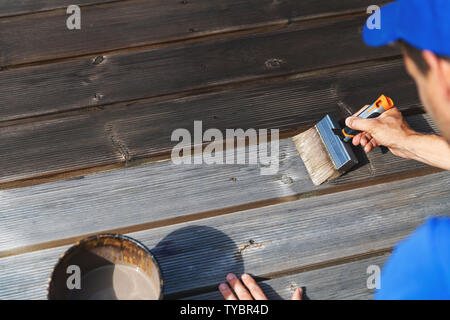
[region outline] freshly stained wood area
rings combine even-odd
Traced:
[[[358,29],[364,22],[364,16],[337,21],[323,22],[297,26],[289,26],[281,30],[245,35],[237,37],[170,46],[161,48],[87,58],[37,66],[8,70],[0,73],[0,97],[6,105],[0,112],[0,120],[10,120],[33,116],[140,99],[170,94],[176,92],[209,87],[301,72],[374,58],[381,58],[398,54],[398,50],[391,48],[369,48],[363,45]],[[6,52],[4,57],[11,56]],[[64,91],[64,95],[56,94]]]
[[[32,0],[3,0],[0,4],[0,17],[12,16],[19,15],[28,14],[32,14],[37,12],[48,11],[54,9],[59,9],[63,8],[66,9],[70,5],[74,4],[74,2],[70,0],[38,0],[40,1]],[[109,3],[119,1],[127,1],[125,0],[76,0],[76,5],[83,6],[95,4]]]
[[[424,114],[413,81],[407,76],[397,47],[367,48],[362,42],[360,33],[370,0],[327,1],[323,0],[280,1],[262,0],[205,1],[81,0],[82,29],[69,31],[65,26],[67,1],[6,1],[0,7],[0,299],[45,299],[48,277],[60,254],[78,239],[102,232],[116,232],[131,235],[149,247],[160,262],[165,278],[165,297],[176,299],[220,299],[216,287],[229,272],[254,274],[271,298],[289,298],[295,288],[302,285],[310,299],[370,299],[374,293],[366,287],[368,265],[383,265],[394,246],[431,215],[443,215],[448,209],[450,175],[437,169],[376,150],[368,155],[357,149],[362,164],[334,182],[317,187],[312,184],[290,138],[316,124],[327,112],[342,120],[383,93],[392,97],[413,128],[426,133],[439,132],[430,117]],[[281,129],[279,172],[261,176],[262,165],[174,165],[169,155],[176,142],[170,136],[177,127],[192,131],[194,121],[203,120],[203,129]],[[248,146],[217,153],[221,156],[230,151],[248,154]]]
[[[168,155],[177,142],[172,142],[170,138],[173,131],[178,128],[186,128],[193,130],[193,120],[203,120],[203,128],[217,128],[221,130],[232,128],[279,128],[284,135],[307,129],[319,121],[327,112],[341,119],[356,111],[370,99],[375,100],[382,87],[385,94],[396,97],[396,101],[404,112],[417,111],[420,107],[413,82],[406,74],[401,61],[395,60],[389,63],[361,66],[357,71],[352,70],[333,71],[280,81],[268,84],[262,84],[159,102],[143,102],[84,113],[34,121],[32,126],[28,123],[9,126],[0,128],[0,133],[5,139],[0,140],[0,149],[5,151],[0,157],[5,165],[0,168],[0,182],[9,182],[13,180],[50,175],[66,171],[104,165],[129,163],[135,160],[146,159],[161,155]],[[361,89],[353,90],[358,83],[365,85]]]
[[[5,4],[0,4],[0,16],[17,13],[35,11],[41,8],[63,8],[61,9],[32,15],[6,18],[0,21],[1,42],[8,45],[2,49],[0,66],[27,63],[39,60],[47,60],[114,50],[159,43],[233,31],[238,31],[252,28],[285,25],[292,22],[349,13],[362,13],[372,3],[368,0],[342,0],[338,1],[318,0],[288,0],[284,1],[262,0],[216,0],[210,1],[184,0],[130,0],[126,1],[88,0],[77,1],[79,5],[96,3],[100,5],[83,7],[82,16],[82,30],[74,32],[65,28],[66,13],[65,6],[72,4],[67,1],[43,0],[28,0],[20,7],[17,0],[7,0]],[[379,3],[388,2],[384,0]],[[109,2],[117,3],[103,4]]]

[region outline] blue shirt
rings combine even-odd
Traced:
[[[384,267],[381,274],[380,289],[375,292],[375,299],[381,300],[402,299],[408,300],[431,299],[435,300],[450,299],[450,218],[439,218],[431,217],[412,234],[406,239],[397,245]]]

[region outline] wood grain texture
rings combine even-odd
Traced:
[[[0,259],[0,275],[1,280],[0,295],[2,300],[13,300],[46,299],[48,282],[52,268],[58,258],[68,247],[60,247],[47,250],[34,252],[26,255],[13,256],[8,258]],[[14,272],[12,266],[20,266],[20,272]]]
[[[0,17],[33,13],[63,8],[67,8],[69,5],[76,4],[80,6],[86,5],[97,4],[109,3],[113,2],[122,1],[124,0],[77,0],[75,4],[74,1],[70,0],[2,0],[0,4]]]
[[[140,0],[136,1],[122,1],[109,4],[82,8],[81,30],[69,30],[66,26],[67,15],[65,9],[22,17],[5,18],[0,20],[0,66],[18,64],[93,53],[170,41],[275,24],[285,24],[290,21],[303,20],[316,17],[353,12],[363,12],[372,3],[367,0],[349,0],[333,1],[321,0],[283,1],[261,0],[201,0],[197,1],[165,0],[155,0],[149,1]],[[31,10],[37,10],[54,7],[63,7],[66,1],[60,2],[55,6],[55,1],[25,1],[8,0],[6,4],[0,4],[0,11],[4,15]],[[77,1],[77,4],[112,2],[97,0]]]
[[[312,300],[369,300],[373,298],[374,290],[367,288],[367,267],[375,265],[382,268],[386,261],[389,255],[384,255],[343,264],[319,269],[268,280],[260,281],[259,284],[265,293],[269,300],[290,300],[296,288],[303,288],[306,298]],[[187,297],[184,299],[195,300],[224,300],[219,291],[217,290],[204,294]]]
[[[3,102],[0,112],[0,120],[4,121],[76,109],[157,96],[178,92],[274,76],[296,73],[398,54],[398,49],[389,47],[379,48],[369,48],[363,44],[360,33],[364,19],[359,17],[336,22],[323,22],[299,26],[291,26],[283,30],[248,35],[227,39],[218,39],[204,42],[179,45],[130,53],[107,55],[101,61],[89,58],[33,67],[8,70],[0,72],[0,98]]]
[[[27,187],[0,191],[0,231],[0,251],[2,255],[21,248],[60,239],[76,237],[86,234],[138,225],[170,219],[186,217],[201,212],[208,212],[230,208],[243,206],[264,201],[286,201],[285,197],[296,196],[305,197],[313,193],[322,192],[331,192],[337,188],[356,186],[374,182],[388,176],[404,174],[414,175],[421,170],[429,167],[420,163],[395,157],[391,154],[382,154],[378,148],[368,156],[369,163],[346,174],[334,182],[317,187],[313,185],[291,139],[285,139],[280,141],[280,157],[279,170],[275,175],[261,175],[262,164],[252,165],[248,164],[248,148],[239,148],[232,152],[245,153],[246,165],[193,165],[176,165],[169,161],[154,163],[137,167],[85,176],[81,179],[71,179]],[[418,123],[426,122],[422,116],[411,117]],[[26,157],[30,162],[36,159]],[[221,152],[221,157],[225,159],[225,154]],[[46,153],[40,156],[45,160]]]
[[[70,168],[85,168],[113,162],[121,162],[120,154],[116,152],[104,129],[96,118],[88,115],[78,115],[67,119],[57,119],[40,123],[35,123],[25,126],[0,128],[0,148],[2,152],[0,156],[0,161],[2,168],[2,174],[19,179],[36,175],[36,173],[45,175],[49,173],[65,171]],[[12,141],[17,142],[12,145]]]
[[[450,208],[448,203],[450,176],[448,172],[435,174],[363,188],[321,196],[255,209],[237,212],[233,214],[132,233],[129,235],[141,241],[151,249],[160,263],[164,275],[166,295],[185,294],[187,290],[215,286],[222,281],[227,272],[241,273],[246,272],[259,276],[312,266],[345,257],[351,257],[391,247],[404,238],[429,216],[446,214]],[[45,298],[44,288],[52,267],[66,247],[59,247],[0,259],[0,281],[3,285],[0,295],[0,299],[15,298]],[[192,278],[193,271],[202,276]]]
[[[109,164],[117,164],[169,154],[177,142],[171,142],[171,133],[178,128],[185,128],[192,132],[194,120],[202,120],[204,129],[217,128],[223,132],[227,129],[269,128],[280,129],[281,133],[306,130],[319,121],[328,113],[342,119],[356,111],[363,105],[373,101],[382,93],[392,97],[402,111],[406,111],[421,107],[413,81],[407,76],[401,61],[395,61],[391,63],[361,67],[357,71],[351,70],[315,75],[268,84],[243,88],[155,103],[143,103],[54,119],[0,128],[0,150],[4,150],[0,156],[0,182],[5,182],[42,176],[83,168]]]

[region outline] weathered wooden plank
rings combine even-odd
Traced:
[[[333,1],[321,0],[285,1],[259,0],[202,0],[198,1],[162,0],[151,1],[122,1],[111,4],[82,8],[81,30],[69,30],[66,26],[66,19],[69,17],[64,9],[23,17],[13,17],[0,20],[0,66],[24,63],[41,60],[46,60],[151,44],[245,29],[267,25],[284,24],[288,22],[351,12],[364,12],[367,7],[372,4],[369,0],[349,0]],[[30,0],[22,4],[15,0],[8,0],[6,4],[0,4],[0,16],[32,10],[39,10],[68,5],[66,1],[59,1],[58,5],[49,0],[37,2]],[[77,4],[106,2],[112,1],[92,0],[77,1]]]
[[[365,21],[361,17],[334,22],[323,22],[299,26],[292,26],[282,30],[248,35],[235,38],[214,40],[113,55],[107,55],[101,59],[86,58],[58,63],[10,70],[0,72],[0,98],[2,102],[0,117],[2,121],[82,108],[89,106],[99,106],[112,103],[156,96],[177,92],[233,83],[234,82],[282,75],[394,55],[398,53],[397,48],[369,48],[363,44],[359,30]],[[40,42],[41,47],[47,47],[45,43]]]
[[[66,8],[70,5],[74,4],[74,1],[68,0],[38,0],[40,1],[32,0],[2,0],[0,4],[0,17],[3,17],[15,15],[32,13],[62,8]],[[124,0],[77,0],[76,4],[80,6],[84,5],[97,4],[108,3],[120,1]]]
[[[266,295],[270,300],[291,299],[292,295],[296,288],[303,288],[305,295],[304,299],[319,300],[368,300],[373,298],[374,290],[367,288],[367,270],[369,266],[377,266],[382,268],[389,255],[384,255],[357,261],[296,274],[259,282]],[[208,293],[185,298],[191,300],[224,300],[218,289]]]
[[[67,247],[59,247],[42,251],[33,252],[29,254],[0,259],[0,289],[0,295],[2,300],[9,300],[46,299],[46,293],[48,280],[50,276],[51,269],[56,262],[60,254],[62,254]],[[20,266],[20,272],[14,272],[12,269],[13,265]]]
[[[40,123],[35,123],[25,126],[0,128],[0,159],[2,175],[14,177],[19,179],[39,174],[57,173],[72,168],[86,168],[121,161],[120,155],[115,150],[104,130],[96,118],[86,114],[74,116],[69,119],[56,119]],[[17,144],[10,144],[13,140]]]
[[[280,157],[279,170],[276,174],[269,176],[261,175],[262,164],[254,165],[176,165],[169,161],[161,162],[120,170],[85,176],[81,179],[65,180],[27,187],[0,191],[0,213],[0,224],[4,229],[0,234],[0,252],[14,251],[21,248],[64,238],[78,237],[83,234],[126,227],[174,218],[180,218],[201,212],[219,210],[254,203],[292,196],[309,194],[313,192],[326,192],[335,188],[372,182],[385,176],[404,173],[412,174],[417,170],[429,168],[423,164],[395,157],[391,154],[383,154],[377,149],[369,155],[369,165],[365,165],[345,175],[336,181],[317,187],[313,185],[291,139],[285,139],[280,141]],[[245,153],[248,164],[248,148],[237,148],[236,153]],[[416,116],[417,120],[423,120],[423,116]],[[27,161],[36,161],[31,157],[27,157]],[[45,161],[46,153],[40,156]],[[20,236],[16,233],[21,229]]]
[[[316,123],[328,112],[341,119],[378,97],[381,92],[391,96],[402,110],[421,107],[414,83],[407,75],[400,60],[386,64],[361,67],[357,71],[347,70],[298,78],[280,82],[173,100],[166,102],[137,104],[132,106],[107,109],[91,113],[0,128],[0,182],[5,182],[53,174],[60,172],[101,165],[119,163],[126,158],[128,162],[169,153],[177,142],[171,142],[172,132],[178,128],[185,128],[192,132],[194,120],[203,121],[203,129],[218,128],[223,132],[227,129],[269,128],[278,129],[283,133],[299,130],[304,130]],[[358,90],[365,92],[365,97],[358,94]],[[359,80],[361,86],[356,86]]]
[[[210,218],[132,233],[130,235],[146,244],[156,256],[161,265],[165,280],[165,294],[169,296],[189,290],[217,285],[227,272],[241,273],[246,272],[259,276],[266,276],[274,273],[324,264],[328,261],[357,256],[390,248],[414,230],[427,216],[444,214],[449,208],[449,191],[450,176],[448,172],[441,173],[384,184],[326,195]],[[0,259],[0,282],[3,286],[0,292],[0,298],[45,298],[44,287],[51,269],[65,246]]]

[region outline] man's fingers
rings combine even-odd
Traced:
[[[377,123],[377,119],[363,119],[353,116],[348,118],[347,118],[345,124],[349,127],[356,130],[363,131],[370,133],[373,129],[374,127]]]
[[[356,146],[357,146],[361,143],[361,139],[364,134],[362,131],[361,133],[357,134],[352,140],[353,144]],[[367,105],[363,107],[359,110],[359,111],[354,114],[353,117],[357,117],[358,115],[368,107],[368,105]]]
[[[369,121],[374,119],[362,119],[358,118],[358,115],[364,111],[370,105],[367,105],[363,107],[360,110],[350,117],[347,118],[345,124],[349,127],[356,130],[370,132],[370,130],[373,124],[373,122]],[[360,143],[358,143],[354,145],[358,145]],[[365,120],[369,120],[368,122]]]
[[[372,150],[378,146],[378,144],[375,139],[372,138],[367,144],[364,149],[366,153],[368,153],[372,151]]]
[[[226,278],[231,287],[234,291],[234,293],[226,283],[221,283],[219,286],[219,290],[223,296],[227,300],[253,300],[253,296],[257,300],[267,300],[266,296],[260,287],[257,283],[251,276],[247,274],[243,274],[241,278],[242,282],[235,275],[230,273]],[[293,293],[292,300],[302,300],[303,292],[301,288],[297,288]],[[247,287],[250,291],[250,294],[247,289]]]
[[[291,300],[302,300],[302,296],[303,292],[301,288],[297,288],[294,292],[292,297]]]
[[[360,144],[364,147],[367,143],[373,139],[373,138],[370,134],[365,132],[361,132],[354,137],[352,141],[353,143],[353,145],[357,146]]]
[[[366,147],[367,143],[368,145],[369,140],[367,136],[368,135],[363,134],[365,135],[362,135],[361,140],[360,142],[363,147]]]
[[[360,144],[362,136],[364,135],[364,133],[360,133],[358,134],[353,138],[352,142],[354,146],[358,146]]]
[[[374,149],[378,146],[377,142],[372,138],[371,140],[367,142],[368,143],[364,146],[364,150],[367,154],[368,153]]]
[[[267,300],[267,298],[261,288],[251,276],[247,274],[243,274],[241,278],[246,287],[248,288],[251,294],[255,300]]]
[[[219,290],[225,299],[226,300],[237,300],[236,296],[233,293],[229,287],[226,283],[223,283],[219,285]]]
[[[252,296],[250,294],[240,280],[233,274],[228,274],[227,276],[227,280],[239,299],[240,300],[253,300]]]

